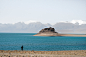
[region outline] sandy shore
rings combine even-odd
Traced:
[[[82,35],[76,34],[65,34],[53,33],[39,33],[41,34],[32,35],[35,36],[69,36],[80,37],[86,37],[86,35]]]
[[[86,57],[86,50],[81,50],[67,51],[16,51],[18,50],[11,51],[7,50],[9,51],[0,50],[0,57]]]
[[[61,36],[71,36],[82,37],[86,37],[86,35],[82,35],[74,34],[61,34]]]

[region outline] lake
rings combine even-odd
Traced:
[[[23,44],[24,50],[28,50],[43,51],[54,51],[69,50],[86,50],[86,37],[62,37],[58,36],[54,37],[42,36],[32,36],[36,34],[37,33],[0,33],[0,50],[21,50],[21,47]]]

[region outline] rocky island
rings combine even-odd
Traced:
[[[40,32],[33,36],[58,36],[58,34],[59,33],[55,32],[55,29],[50,27],[51,28],[45,28],[40,31],[38,31]]]
[[[40,32],[35,35],[32,36],[71,36],[82,37],[86,37],[86,35],[73,34],[61,34],[55,31],[55,29],[51,27],[47,28],[45,28],[40,31],[38,31]]]

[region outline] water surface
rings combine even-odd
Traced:
[[[39,36],[32,36],[37,33],[0,33],[0,50],[21,50],[21,46],[23,45],[24,46],[24,50],[29,50],[44,51],[51,51],[66,50],[86,50],[86,37],[53,37]]]

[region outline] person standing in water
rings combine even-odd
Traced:
[[[21,49],[23,52],[23,46],[22,44]]]

